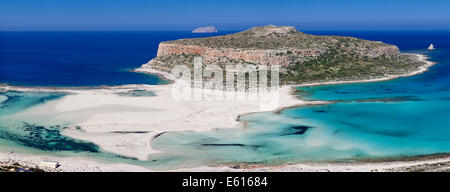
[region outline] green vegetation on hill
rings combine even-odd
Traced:
[[[293,28],[286,27],[266,26],[261,27],[255,27],[248,30],[228,35],[199,38],[182,39],[164,42],[165,43],[172,44],[193,45],[204,46],[214,48],[225,48],[248,49],[281,49],[285,48],[306,49],[320,49],[341,42],[345,43],[349,47],[354,47],[359,45],[364,46],[377,46],[388,45],[381,42],[364,40],[350,37],[332,36],[321,36],[311,35],[297,31]],[[273,29],[283,29],[287,29],[283,31],[277,31]]]
[[[389,75],[398,75],[405,74],[416,69],[425,63],[417,61],[411,55],[401,55],[398,57],[388,57],[384,56],[372,58],[354,56],[352,55],[340,54],[335,50],[330,50],[330,51],[317,57],[302,63],[298,62],[288,66],[286,68],[280,76],[282,82],[289,84],[293,84],[305,82],[320,82],[335,81],[358,80],[379,78]]]

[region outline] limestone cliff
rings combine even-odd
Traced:
[[[399,74],[416,68],[421,64],[406,56],[400,55],[399,49],[395,46],[376,41],[371,41],[349,37],[331,36],[319,36],[306,34],[298,31],[293,27],[288,26],[270,26],[255,27],[245,31],[228,35],[203,38],[183,39],[172,41],[162,42],[159,46],[157,56],[142,68],[151,68],[168,72],[174,65],[183,64],[192,66],[193,56],[202,56],[205,64],[215,64],[222,66],[229,64],[244,64],[282,65],[281,79],[286,83],[316,82],[326,80],[333,80],[364,79]]]
[[[208,26],[206,27],[202,27],[196,28],[196,29],[191,32],[193,33],[216,33],[219,31],[213,26]]]

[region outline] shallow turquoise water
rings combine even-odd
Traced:
[[[0,150],[6,152],[60,156],[73,156],[91,158],[104,162],[138,164],[144,163],[144,166],[151,166],[150,162],[141,162],[134,158],[122,156],[101,150],[96,144],[81,140],[68,137],[62,134],[63,130],[76,124],[72,122],[58,118],[53,118],[51,114],[46,114],[46,112],[35,114],[21,113],[28,109],[45,105],[52,101],[60,99],[67,95],[66,93],[30,92],[9,91],[0,94]],[[133,91],[127,92],[124,96],[153,96],[155,93],[137,90],[137,95]]]
[[[99,151],[98,147],[93,144],[66,137],[59,133],[71,123],[68,122],[54,122],[50,119],[44,119],[40,117],[36,117],[20,115],[14,115],[26,109],[36,106],[44,104],[49,101],[59,99],[67,95],[63,93],[20,92],[16,91],[9,91],[5,93],[2,93],[1,98],[5,98],[0,103],[0,126],[0,142],[7,143],[16,146],[23,146],[46,151],[80,151],[97,152]]]
[[[430,54],[439,64],[431,68],[429,72],[417,76],[382,82],[297,88],[301,97],[311,100],[324,100],[333,101],[333,104],[300,107],[283,110],[279,113],[259,113],[241,116],[241,121],[247,123],[246,129],[223,129],[219,127],[207,132],[168,132],[153,140],[152,147],[164,153],[152,155],[148,161],[140,161],[102,151],[95,144],[67,137],[59,133],[72,123],[57,120],[44,116],[17,116],[20,111],[64,97],[65,93],[12,92],[0,93],[0,142],[3,147],[7,146],[16,151],[22,150],[34,153],[46,153],[58,155],[69,155],[86,156],[104,161],[128,163],[146,166],[156,169],[170,169],[236,162],[275,164],[287,162],[318,161],[334,161],[363,158],[392,157],[450,152],[450,79],[447,52],[439,51],[442,56]],[[127,97],[154,96],[154,93],[141,90],[135,90],[118,94]]]

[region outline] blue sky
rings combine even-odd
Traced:
[[[450,29],[450,0],[430,0],[426,1],[410,0],[306,0],[250,0],[246,1],[242,0],[209,0],[205,1],[195,0],[188,1],[184,0],[0,0],[0,30],[190,30],[198,26],[213,25],[222,30],[233,30],[246,28],[257,25],[273,24],[280,25],[292,25],[308,30],[321,29],[421,29],[427,30],[438,29]]]

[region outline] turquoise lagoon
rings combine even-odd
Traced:
[[[426,51],[418,47],[426,47],[430,40],[427,33],[420,32],[412,33],[396,32],[389,35],[355,32],[346,35],[368,38],[374,40],[380,40],[398,45],[403,51],[426,54],[433,61],[438,63],[427,72],[420,75],[381,82],[318,86],[312,87],[299,87],[296,94],[303,99],[312,100],[327,100],[332,104],[297,107],[286,109],[278,113],[270,112],[249,114],[241,117],[241,121],[248,125],[242,129],[225,129],[218,126],[207,132],[167,132],[154,139],[152,147],[164,153],[152,155],[148,161],[142,161],[105,152],[92,143],[75,139],[62,135],[62,131],[76,122],[57,119],[49,115],[32,115],[23,112],[35,106],[41,106],[64,97],[66,93],[17,92],[11,91],[0,93],[0,150],[67,156],[82,156],[110,162],[121,162],[146,166],[157,169],[168,169],[239,162],[269,164],[276,164],[288,162],[321,161],[336,161],[360,159],[393,158],[404,156],[420,155],[450,152],[450,47],[449,32],[436,33],[433,37],[437,37],[440,43],[433,43],[439,48],[434,51]],[[125,97],[140,97],[155,96],[150,92],[136,90],[118,94]],[[112,85],[131,83],[130,79],[116,79]],[[45,80],[50,85],[56,84],[51,77]],[[99,86],[103,80],[97,79],[93,86]],[[163,40],[179,38],[179,34]],[[88,81],[84,81],[76,85],[84,86]],[[151,82],[160,82],[152,78]],[[414,40],[411,37],[421,37]],[[20,81],[15,79],[10,82]]]
[[[191,161],[196,161],[200,160],[204,163],[221,163],[238,162],[276,164],[285,162],[324,161],[346,161],[385,158],[393,158],[450,152],[450,52],[447,48],[431,52],[422,50],[409,51],[427,55],[438,64],[430,68],[428,72],[415,76],[380,82],[332,85],[309,87],[299,87],[297,93],[299,97],[309,100],[323,100],[333,102],[330,104],[298,107],[286,109],[278,113],[269,112],[252,114],[244,116],[240,119],[248,124],[244,130],[235,130],[217,129],[213,131],[204,133],[191,132],[177,133],[168,133],[161,136],[154,141],[153,146],[173,156],[187,158]]]

